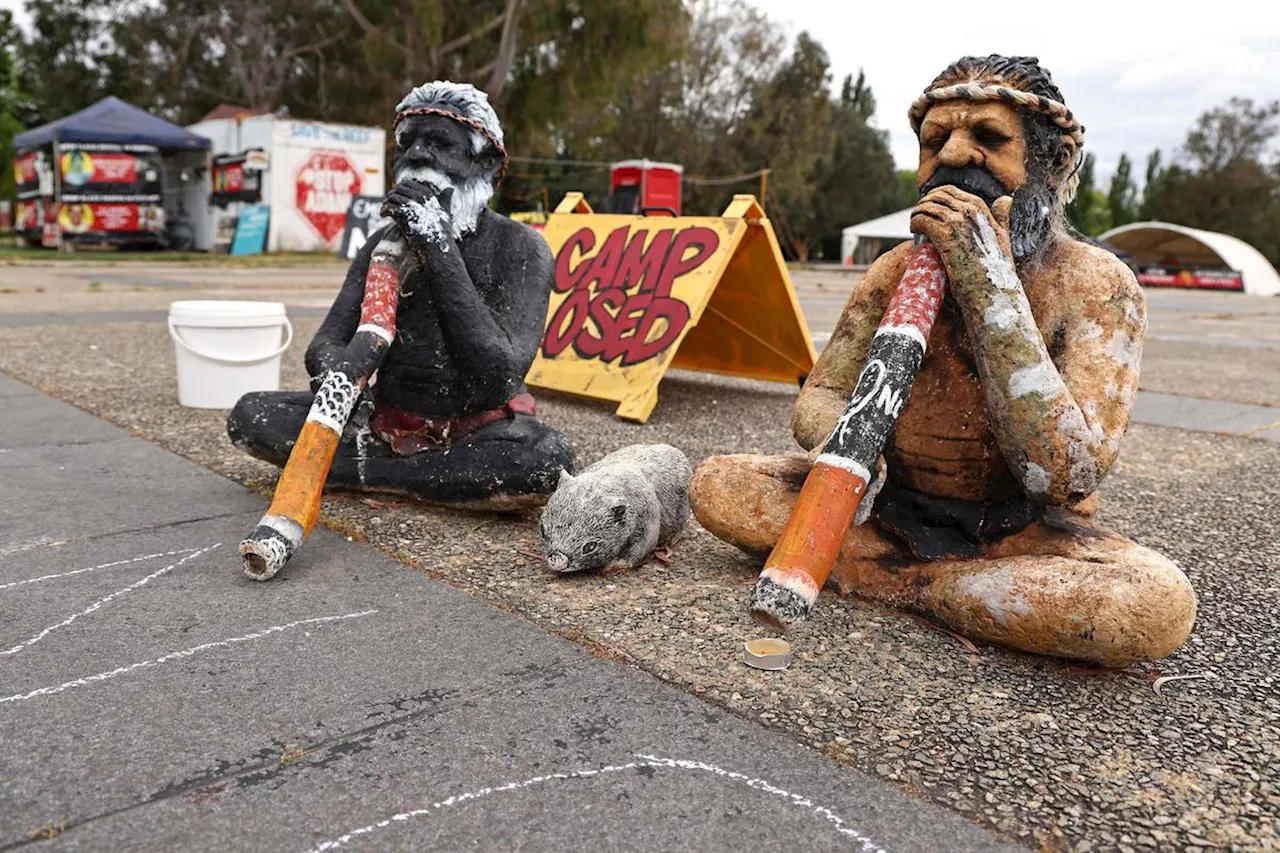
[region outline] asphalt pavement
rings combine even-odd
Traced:
[[[321,528],[282,575],[266,585],[243,578],[235,545],[262,513],[266,500],[233,482],[9,378],[0,378],[0,850],[260,851],[365,850],[746,850],[977,851],[1018,849],[949,811],[914,798],[627,666],[604,658]]]

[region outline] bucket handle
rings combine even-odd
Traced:
[[[278,349],[268,355],[249,358],[231,358],[220,356],[216,356],[201,352],[195,349],[181,338],[174,325],[172,318],[168,319],[168,327],[170,335],[177,345],[188,352],[200,358],[228,365],[239,366],[246,366],[264,363],[280,356],[288,349],[292,342],[294,334],[293,327],[287,316],[283,319],[287,333],[285,341]]]

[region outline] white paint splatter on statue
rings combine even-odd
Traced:
[[[1010,569],[1003,568],[993,572],[963,576],[957,579],[957,587],[961,593],[982,601],[991,617],[1002,626],[1008,626],[1010,616],[1022,616],[1032,613],[1032,607],[1023,595],[1014,593],[1014,575]]]
[[[1009,397],[1016,399],[1035,393],[1047,401],[1058,395],[1063,389],[1061,378],[1052,362],[1043,361],[1034,365],[1016,370],[1011,374],[1009,382]]]
[[[1021,291],[1021,283],[1012,265],[1001,249],[994,230],[986,217],[979,215],[974,217],[977,232],[974,237],[976,247],[979,251],[980,260],[987,273],[988,279],[997,289],[1011,291]]]
[[[1035,463],[1027,463],[1023,483],[1029,495],[1043,495],[1049,493],[1051,486],[1051,477],[1046,469]]]
[[[1106,354],[1119,365],[1135,371],[1139,369],[1142,347],[1131,338],[1122,330],[1117,329],[1113,334],[1105,349]]]

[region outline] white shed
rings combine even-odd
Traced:
[[[1233,236],[1164,222],[1148,221],[1129,224],[1104,232],[1098,239],[1131,254],[1139,269],[1138,278],[1143,285],[1236,290],[1255,295],[1280,295],[1280,275],[1272,265],[1256,248]]]
[[[842,265],[860,264],[868,264],[885,251],[902,242],[913,239],[909,226],[913,206],[872,220],[844,228],[842,232]]]

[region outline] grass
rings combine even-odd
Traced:
[[[0,238],[0,264],[14,265],[26,262],[90,262],[98,264],[118,264],[135,262],[200,264],[214,266],[239,267],[271,267],[276,266],[346,264],[336,253],[322,252],[287,252],[233,257],[228,255],[198,252],[135,251],[117,249],[113,247],[77,247],[74,252],[58,252],[50,249],[18,246],[14,237]]]

